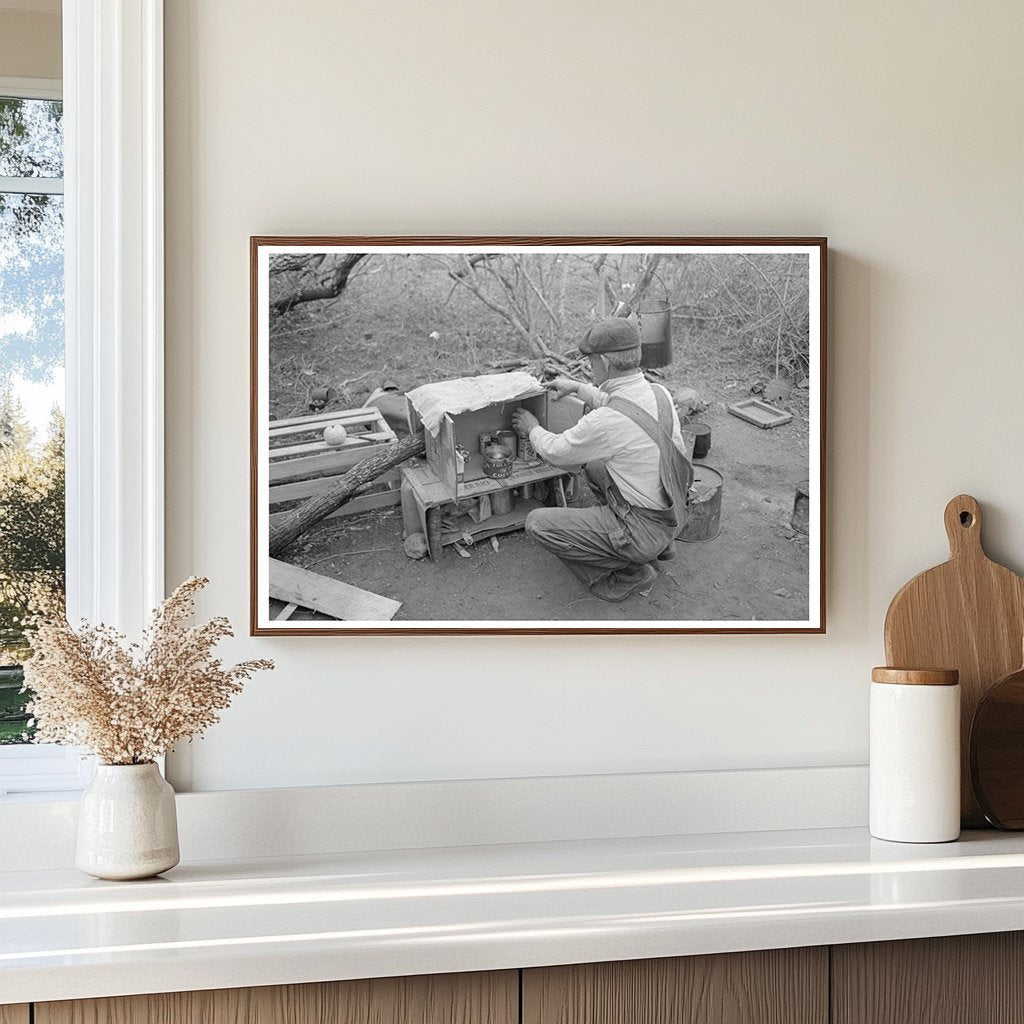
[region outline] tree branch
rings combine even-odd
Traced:
[[[351,253],[341,258],[326,282],[311,287],[298,289],[290,295],[271,302],[270,307],[273,313],[283,314],[301,303],[336,298],[345,288],[352,272],[358,263],[368,255],[364,253]]]
[[[785,301],[775,286],[759,267],[750,258],[744,254],[739,254],[741,258],[757,272],[765,282],[778,300],[781,311],[794,329],[800,334],[800,328],[793,319],[786,307]]]

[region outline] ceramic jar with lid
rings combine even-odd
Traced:
[[[960,678],[956,670],[875,668],[872,672],[870,704],[870,833],[875,838],[906,843],[933,843],[956,840],[960,832]]]

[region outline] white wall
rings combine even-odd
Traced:
[[[860,763],[866,759],[867,672],[882,658],[881,628],[888,597],[910,574],[946,557],[941,511],[949,496],[969,490],[985,504],[988,550],[1024,569],[1024,426],[1019,395],[1024,369],[1024,118],[1024,7],[1018,3],[758,2],[446,2],[167,0],[168,202],[168,571],[171,584],[195,570],[214,580],[205,610],[226,612],[242,631],[247,620],[247,238],[259,233],[825,234],[831,240],[828,635],[823,637],[326,638],[235,641],[231,655],[276,657],[278,671],[255,682],[192,755],[193,784],[200,789],[531,774]]]
[[[0,0],[0,77],[60,79],[62,75],[61,30],[59,0],[45,6],[51,9],[23,10],[5,0]]]

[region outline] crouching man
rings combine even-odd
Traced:
[[[592,508],[557,508],[533,510],[526,519],[525,530],[534,541],[557,556],[598,598],[615,603],[649,590],[657,575],[651,563],[658,558],[672,558],[675,538],[685,524],[687,495],[694,473],[686,457],[678,417],[666,388],[648,382],[640,370],[641,344],[637,327],[625,318],[610,318],[591,326],[580,345],[580,351],[589,356],[595,386],[559,377],[547,385],[557,399],[575,393],[590,409],[574,427],[558,435],[543,429],[532,414],[521,408],[514,413],[514,427],[527,431],[537,453],[552,466],[566,468],[583,465],[590,484],[604,503]]]

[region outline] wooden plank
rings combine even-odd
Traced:
[[[438,476],[448,489],[452,496],[456,495],[457,479],[457,471],[455,445],[455,433],[453,419],[447,413],[443,418],[440,426],[437,450],[437,463],[435,467]]]
[[[269,488],[269,500],[271,505],[278,504],[288,501],[304,499],[318,493],[327,486],[340,480],[345,474],[340,474],[336,476],[327,476],[281,484],[274,485]],[[375,479],[374,485],[398,484],[401,480],[401,471],[397,467]]]
[[[271,460],[269,466],[269,480],[271,484],[289,482],[327,473],[343,474],[373,453],[380,445],[373,445],[350,449],[333,449],[328,452],[285,460]]]
[[[548,480],[567,475],[564,469],[552,467],[546,464],[531,467],[521,463],[515,463],[511,477],[498,480],[486,477],[459,484],[459,498],[476,497],[525,484]],[[428,508],[455,500],[446,485],[429,464],[404,468],[402,477],[408,481],[418,500]]]
[[[400,488],[357,496],[326,517],[323,521],[340,518],[378,509],[398,505],[401,501],[401,493]],[[287,510],[282,512],[271,513],[269,519],[271,525],[282,519],[289,514]]]
[[[292,602],[323,613],[341,621],[380,621],[393,619],[402,603],[317,574],[271,557],[269,561],[269,596],[288,603]]]
[[[1024,932],[973,935],[832,946],[832,1019],[835,1024],[1004,1024],[1024,1020]]]
[[[403,536],[407,537],[415,533],[426,534],[425,510],[417,503],[412,486],[403,476],[400,492],[403,521]]]
[[[29,1024],[30,1018],[29,1006],[25,1004],[0,1006],[0,1024]]]
[[[518,971],[503,971],[221,990],[40,1003],[35,1006],[35,1024],[370,1024],[518,1024]],[[20,1017],[10,1024],[24,1024]]]
[[[396,437],[390,430],[386,432],[379,431],[349,436],[342,445],[332,446],[321,440],[270,449],[270,459],[312,454],[357,447],[363,447],[375,442],[381,442],[394,441]]]
[[[828,1019],[828,950],[824,947],[804,949],[788,949],[534,969],[523,971],[522,996],[522,1024],[824,1024]],[[863,1016],[858,1024],[873,1024],[873,1018]]]
[[[534,509],[543,507],[542,503],[534,500],[520,501],[516,505],[511,512],[491,517],[480,523],[471,523],[463,530],[458,531],[446,530],[442,532],[442,547],[458,542],[462,539],[463,533],[467,533],[476,540],[514,531],[523,528],[528,513]]]
[[[293,613],[297,610],[298,606],[295,602],[285,604],[281,610],[276,614],[272,616],[274,621],[287,621]]]
[[[355,420],[347,420],[335,425],[343,426],[350,435],[360,435],[377,432],[394,434],[390,426],[379,413],[376,417],[361,417]],[[333,423],[308,425],[304,427],[289,427],[279,428],[272,426],[267,433],[272,443],[283,438],[293,438],[308,434],[321,437],[326,426],[334,425]]]
[[[280,420],[270,420],[270,430],[298,428],[321,429],[330,423],[373,422],[377,419],[382,421],[383,417],[379,409],[373,406],[349,410],[342,410]]]

